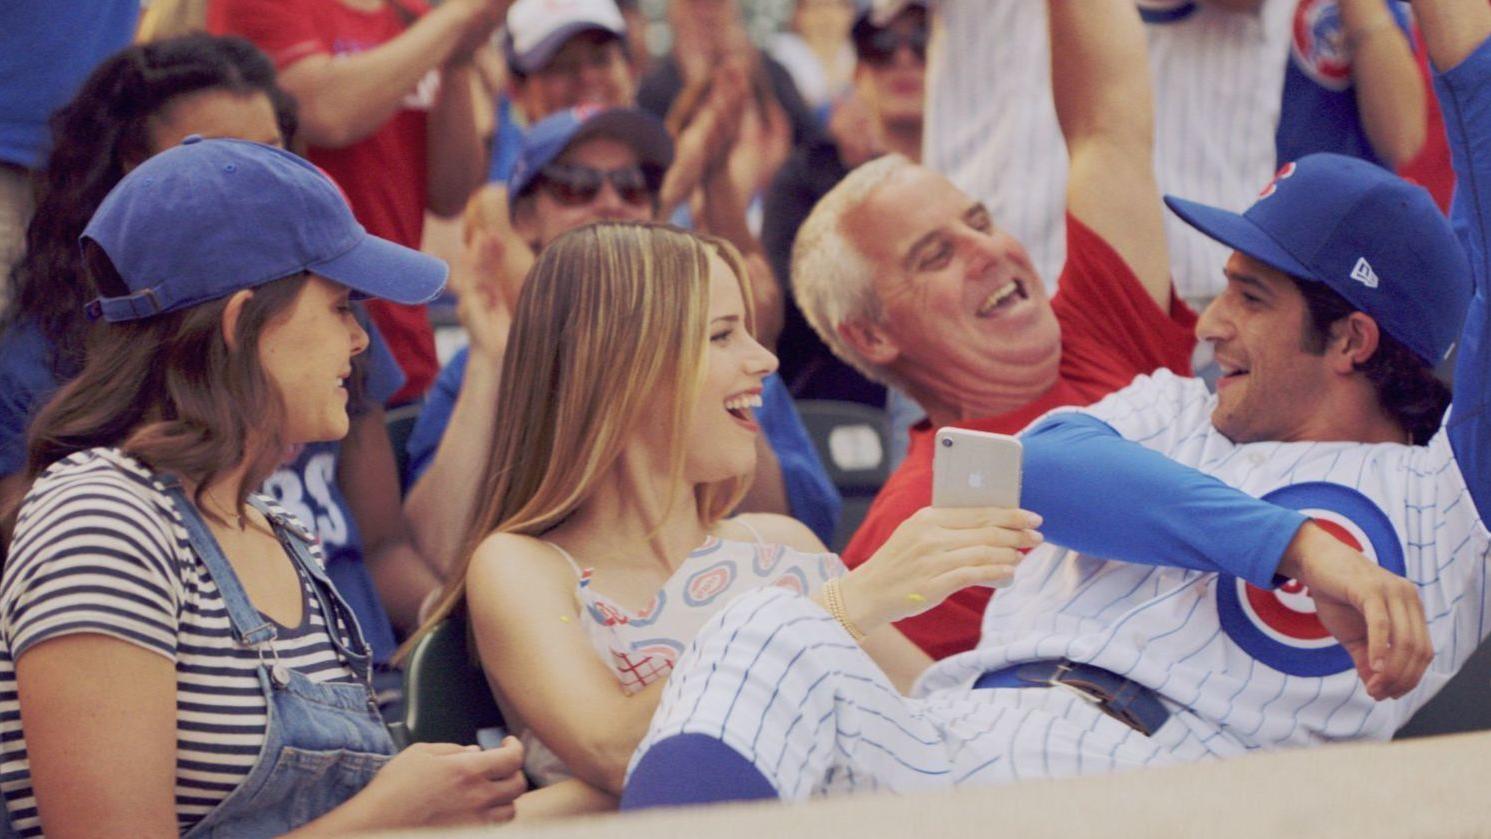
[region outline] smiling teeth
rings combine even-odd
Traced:
[[[986,315],[990,313],[1006,300],[1020,292],[1019,281],[1014,281],[1007,284],[999,290],[991,294],[979,308],[977,312],[978,315]]]
[[[727,410],[735,411],[761,407],[763,403],[762,397],[758,394],[747,394],[735,397],[726,401],[724,405]]]

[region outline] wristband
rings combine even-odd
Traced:
[[[823,586],[822,589],[828,610],[832,616],[850,636],[856,642],[862,641],[866,637],[864,633],[850,621],[845,608],[840,587],[840,578],[829,579]]]

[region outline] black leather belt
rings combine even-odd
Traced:
[[[1151,689],[1104,669],[1063,659],[1027,662],[984,673],[974,683],[974,689],[997,688],[1061,687],[1072,690],[1110,716],[1148,737],[1169,719],[1170,713]]]

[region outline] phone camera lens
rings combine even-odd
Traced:
[[[953,440],[949,438],[943,438],[941,442],[944,447],[952,447],[953,444]]]

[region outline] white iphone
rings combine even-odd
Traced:
[[[1020,503],[1022,444],[1014,436],[948,427],[937,430],[934,446],[932,507],[994,507],[1017,508]]]

